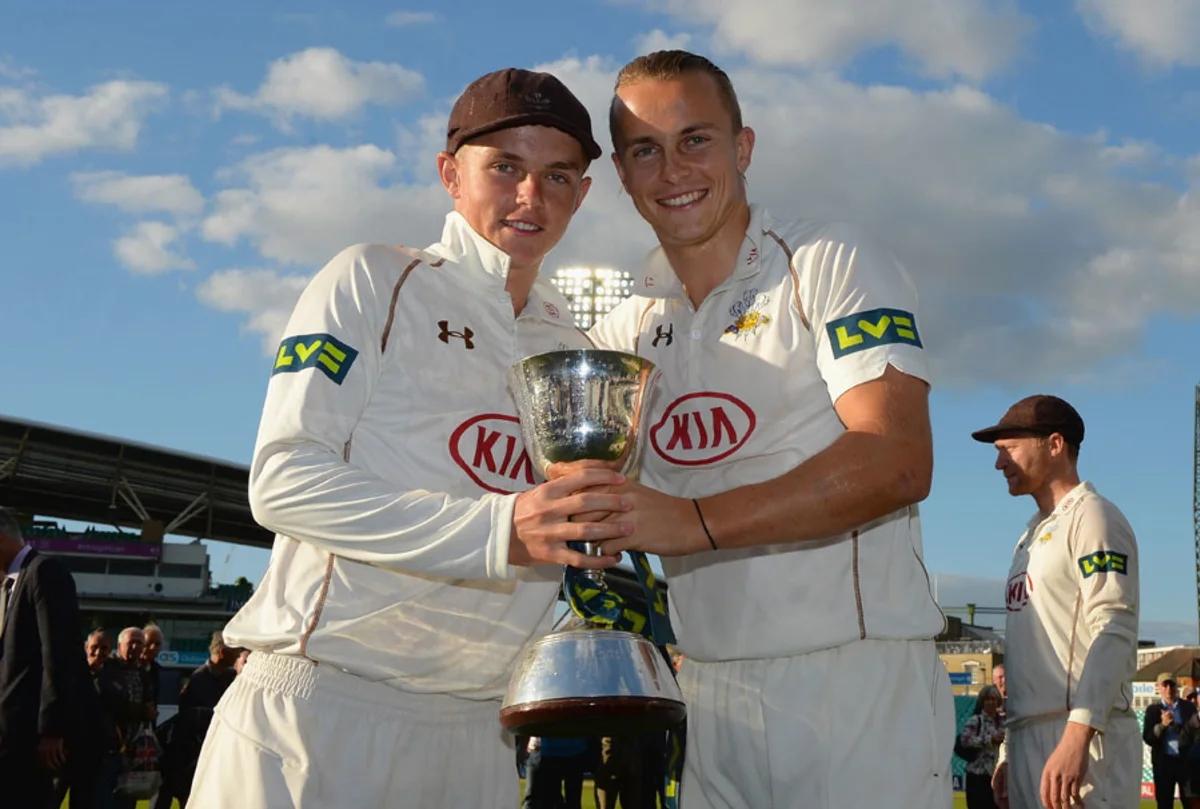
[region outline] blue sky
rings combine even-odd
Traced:
[[[1191,192],[1200,176],[1200,3],[1196,0],[741,0],[580,0],[528,9],[466,0],[452,16],[436,7],[357,2],[297,3],[278,13],[247,4],[44,3],[0,10],[0,236],[7,250],[0,278],[5,327],[19,349],[0,390],[0,413],[248,463],[269,367],[267,355],[305,278],[341,247],[359,240],[423,244],[436,239],[448,202],[432,170],[447,110],[462,86],[484,72],[510,65],[551,70],[568,82],[591,108],[602,144],[605,105],[617,68],[641,51],[672,44],[707,53],[731,72],[758,143],[749,176],[751,194],[777,212],[857,221],[892,248],[908,266],[920,289],[922,332],[935,364],[936,481],[923,513],[927,560],[944,604],[1000,605],[1010,552],[1033,503],[1007,497],[990,449],[969,440],[969,431],[994,421],[1012,401],[1031,392],[1054,392],[1074,402],[1088,423],[1081,470],[1124,510],[1138,533],[1142,555],[1143,637],[1194,642],[1197,614],[1191,502],[1194,387],[1200,379],[1200,206]],[[652,241],[604,162],[593,167],[594,190],[547,268],[575,263],[632,268]],[[266,553],[221,546],[212,552],[218,577],[261,576]]]

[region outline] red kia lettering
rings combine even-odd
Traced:
[[[744,445],[756,427],[756,418],[752,409],[739,399],[729,394],[713,392],[696,392],[681,397],[668,406],[659,422],[651,428],[650,441],[656,453],[666,461],[680,466],[694,466],[710,464],[728,457]]]
[[[1025,571],[1010,578],[1006,586],[1006,608],[1008,612],[1019,612],[1028,603],[1030,594],[1033,588],[1032,581]]]
[[[500,414],[483,414],[467,420],[452,433],[449,442],[449,454],[475,484],[489,492],[508,494],[522,491],[535,485],[534,468],[524,447],[518,418]]]

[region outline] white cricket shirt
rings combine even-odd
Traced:
[[[753,205],[747,235],[733,274],[694,309],[660,248],[652,252],[630,297],[589,332],[599,345],[636,352],[656,363],[663,373],[650,402],[650,430],[640,479],[648,486],[679,497],[702,497],[781,476],[827,447],[845,431],[833,405],[845,390],[879,377],[888,365],[928,381],[927,361],[917,323],[915,289],[900,263],[846,227],[803,221],[775,222],[763,208]],[[861,639],[926,639],[940,633],[945,621],[931,595],[923,562],[918,510],[912,505],[846,534],[810,542],[708,552],[662,560],[679,647],[688,657],[703,661],[792,656]]]
[[[1006,589],[1007,610],[1005,656],[1008,694],[1006,706],[1008,724],[1019,725],[1039,718],[1065,718],[1103,731],[1112,712],[1129,712],[1132,705],[1132,678],[1136,668],[1139,587],[1136,540],[1131,526],[1116,506],[1098,494],[1090,483],[1082,482],[1048,516],[1034,515],[1015,550]]]
[[[516,654],[526,642],[547,630],[560,584],[560,568],[507,569],[514,494],[536,484],[504,375],[514,362],[541,351],[590,346],[574,325],[565,298],[547,281],[538,279],[520,316],[515,319],[506,284],[508,257],[473,231],[457,213],[447,217],[442,242],[420,251],[373,245],[355,245],[335,257],[313,278],[294,310],[274,362],[251,469],[250,500],[256,520],[277,534],[265,580],[226,628],[227,642],[252,649],[302,656],[408,691],[448,693],[480,699],[502,697]]]

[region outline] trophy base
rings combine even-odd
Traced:
[[[678,725],[686,716],[685,704],[672,699],[640,697],[579,697],[543,700],[501,708],[500,721],[503,727],[515,735],[565,738],[632,735],[665,731]]]

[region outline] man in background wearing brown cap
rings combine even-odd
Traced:
[[[1015,550],[1006,590],[1007,734],[992,783],[1001,809],[1057,809],[1082,802],[1089,807],[1137,807],[1141,777],[1141,737],[1132,706],[1131,680],[1135,670],[1138,618],[1138,566],[1136,537],[1119,509],[1078,476],[1077,461],[1085,424],[1072,406],[1055,396],[1037,395],[1016,402],[996,425],[971,434],[978,442],[993,443],[998,452],[995,467],[1004,474],[1011,496],[1031,495],[1038,507]]]
[[[300,298],[276,355],[250,473],[250,500],[256,520],[277,533],[268,572],[253,597],[224,630],[227,643],[254,651],[217,708],[197,763],[191,806],[315,809],[334,807],[479,807],[516,809],[518,794],[512,745],[497,720],[500,703],[518,651],[550,626],[562,563],[593,569],[614,565],[615,557],[591,557],[568,550],[567,541],[611,539],[626,532],[622,523],[568,522],[571,516],[592,511],[625,511],[620,495],[585,489],[621,483],[621,476],[600,468],[537,486],[504,376],[513,361],[531,354],[590,345],[572,321],[566,300],[538,274],[544,256],[558,242],[589,189],[586,169],[600,154],[586,109],[556,78],[509,68],[486,76],[467,87],[450,114],[446,150],[437,156],[440,178],[454,202],[440,241],[424,250],[363,244],[346,249],[317,274]]]

